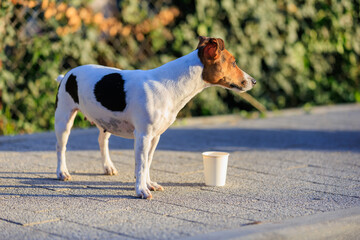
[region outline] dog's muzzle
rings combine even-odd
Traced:
[[[256,84],[256,80],[253,78],[251,78],[250,81],[252,82],[253,86]]]

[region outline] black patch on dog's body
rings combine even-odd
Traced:
[[[78,91],[78,87],[76,79],[76,75],[75,77],[72,73],[68,78],[66,84],[66,90],[70,95],[73,99],[75,103],[79,104]]]
[[[117,73],[113,73],[104,76],[101,80],[97,82],[94,88],[94,94],[97,101],[103,106],[109,110],[114,111],[123,111],[126,106],[126,94],[124,88],[124,81],[121,74]]]

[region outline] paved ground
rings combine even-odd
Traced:
[[[134,165],[133,141],[114,137],[110,139],[111,156],[120,174],[116,176],[102,176],[100,154],[98,150],[96,129],[76,130],[72,132],[68,146],[68,166],[73,178],[71,182],[62,182],[55,179],[56,160],[54,132],[12,137],[0,137],[0,239],[176,239],[180,238],[203,239],[277,239],[281,237],[296,239],[326,239],[330,237],[340,239],[356,239],[360,233],[360,105],[342,105],[340,106],[314,108],[309,114],[299,110],[276,113],[265,119],[244,120],[236,116],[194,119],[181,121],[162,136],[152,166],[152,178],[165,186],[165,192],[155,192],[151,201],[135,198],[133,173]],[[227,185],[223,187],[206,187],[204,183],[201,151],[218,150],[230,152]]]

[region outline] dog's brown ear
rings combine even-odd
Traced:
[[[200,36],[198,37],[199,41],[197,48],[198,49],[201,47],[205,46],[209,39],[208,37]]]
[[[224,49],[224,42],[222,39],[218,38],[209,38],[207,42],[205,43],[204,52],[204,57],[210,60],[214,60],[219,58],[221,54],[221,50],[222,52]]]
[[[219,48],[222,52],[225,48],[225,44],[224,41],[220,38],[217,38],[218,46],[219,44]]]

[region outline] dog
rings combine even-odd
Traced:
[[[78,111],[82,112],[87,119],[96,125],[99,130],[99,136],[98,141],[103,161],[104,171],[106,175],[114,175],[118,173],[110,158],[108,146],[108,140],[111,134],[125,138],[135,139],[134,147],[135,153],[135,175],[136,179],[135,188],[137,197],[152,199],[151,191],[164,191],[163,187],[150,179],[150,165],[161,134],[174,122],[179,111],[197,94],[206,88],[212,86],[218,86],[235,91],[242,92],[252,89],[256,83],[255,79],[250,76],[238,67],[234,58],[225,48],[223,39],[204,37],[200,36],[197,49],[187,55],[154,69],[148,70],[123,70],[97,65],[86,65],[77,67],[58,77],[56,81],[60,82],[56,98],[55,123],[55,130],[57,141],[56,149],[57,153],[57,178],[64,181],[71,179],[66,163],[65,155],[67,142],[74,119]]]

